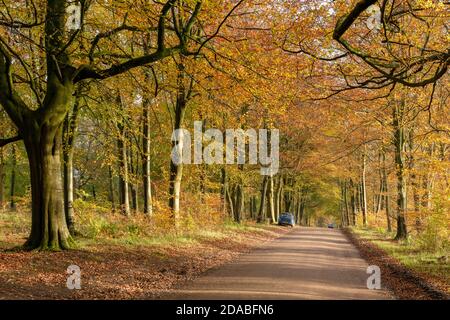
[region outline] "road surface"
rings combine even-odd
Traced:
[[[392,299],[387,290],[368,290],[367,285],[367,280],[369,276],[366,272],[368,265],[366,261],[361,258],[358,251],[338,229],[306,228],[298,227],[283,237],[268,243],[248,254],[243,255],[235,261],[210,270],[198,278],[181,286],[162,297],[163,299],[190,300],[209,300],[248,299],[253,300],[268,299]]]

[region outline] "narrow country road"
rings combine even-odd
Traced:
[[[366,283],[369,276],[366,272],[368,265],[359,255],[358,251],[338,229],[304,228],[298,227],[286,235],[259,248],[248,254],[243,255],[236,261],[208,271],[202,276],[174,290],[162,298],[167,299],[207,299],[343,299],[392,299],[386,290],[369,290]]]

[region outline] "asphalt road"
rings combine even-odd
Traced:
[[[358,251],[338,229],[304,228],[298,227],[286,235],[242,256],[237,260],[217,268],[210,270],[198,278],[179,287],[162,298],[165,299],[189,300],[248,299],[252,300],[267,299],[392,299],[387,290],[368,290],[367,285],[367,280],[369,276],[366,272],[368,265],[366,261],[361,258]]]

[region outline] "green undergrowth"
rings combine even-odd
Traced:
[[[258,225],[252,222],[244,222],[239,224],[223,218],[212,219],[201,216],[194,217],[188,214],[180,217],[178,229],[174,228],[167,212],[157,212],[151,217],[141,214],[136,214],[126,217],[105,207],[79,200],[75,204],[76,249],[81,249],[93,246],[109,245],[128,246],[180,246],[189,245],[203,241],[226,239],[238,239],[246,233],[263,235],[272,233],[274,226]],[[23,245],[28,235],[31,223],[29,211],[20,209],[16,211],[0,210],[0,249],[6,249]]]
[[[450,286],[450,252],[448,246],[442,246],[437,249],[426,249],[423,243],[423,239],[419,236],[410,236],[406,241],[395,241],[393,233],[386,232],[382,229],[364,228],[352,228],[352,231],[361,238],[370,241],[386,252],[386,253],[400,261],[404,266],[421,273],[428,274],[443,280]]]

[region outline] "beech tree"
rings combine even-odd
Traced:
[[[61,175],[61,147],[64,120],[73,104],[74,87],[77,83],[90,80],[103,80],[123,73],[140,66],[151,64],[175,54],[188,55],[196,55],[218,32],[222,22],[213,36],[199,37],[195,25],[202,7],[202,0],[192,2],[192,7],[177,0],[169,0],[161,4],[155,3],[151,9],[158,12],[156,16],[140,17],[144,25],[133,25],[128,22],[128,13],[112,4],[108,6],[114,14],[106,17],[122,20],[121,25],[102,32],[91,30],[87,23],[97,18],[96,3],[83,0],[79,2],[80,10],[73,10],[72,1],[62,0],[39,1],[39,10],[34,2],[29,2],[18,8],[11,2],[6,4],[9,14],[1,19],[0,44],[0,103],[18,130],[18,136],[2,138],[0,146],[23,139],[29,160],[32,195],[32,221],[31,232],[25,247],[31,249],[67,249],[73,247],[74,242],[68,230],[64,212],[63,186]],[[151,53],[136,52],[129,50],[125,55],[114,52],[105,54],[104,40],[124,34],[138,34],[143,31],[152,31],[154,47]],[[18,91],[18,79],[28,86],[30,94],[25,99]],[[34,51],[27,53],[23,41],[29,41]],[[145,13],[149,11],[144,2],[140,7]],[[80,45],[84,50],[72,50]],[[39,65],[36,63],[34,55],[38,55]],[[31,34],[31,38],[25,37],[24,33]]]

